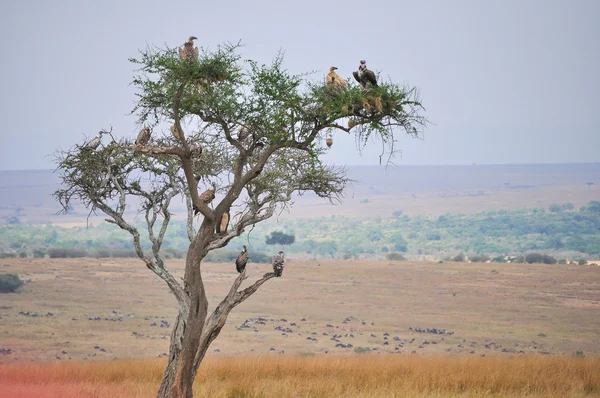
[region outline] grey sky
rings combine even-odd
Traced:
[[[600,161],[600,11],[600,0],[408,1],[349,1],[325,3],[311,0],[286,4],[269,1],[171,2],[155,1],[45,1],[3,0],[0,4],[1,87],[0,170],[53,168],[51,152],[58,147],[67,148],[111,124],[118,134],[135,135],[134,117],[128,115],[135,99],[130,83],[134,68],[127,60],[147,44],[178,46],[191,34],[199,38],[198,44],[214,48],[219,42],[243,40],[243,57],[268,63],[280,48],[285,51],[287,68],[293,72],[319,71],[314,79],[321,79],[332,64],[339,67],[338,74],[349,78],[361,59],[366,59],[369,67],[398,82],[419,86],[429,118],[434,124],[426,132],[424,141],[402,138],[398,144],[404,154],[395,164],[478,164]],[[327,159],[342,164],[378,164],[379,145],[373,144],[362,157],[357,157],[352,140],[338,132]]]

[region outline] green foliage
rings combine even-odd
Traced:
[[[274,231],[266,237],[265,242],[268,245],[292,245],[295,241],[295,236],[291,234],[287,234],[281,231]]]
[[[525,262],[528,263],[556,264],[557,262],[556,258],[553,257],[545,254],[535,253],[530,253],[525,256]]]
[[[77,258],[86,257],[87,253],[85,250],[74,249],[62,248],[58,248],[55,247],[47,249],[47,253],[50,258]]]
[[[354,348],[354,352],[358,354],[363,354],[368,353],[371,351],[370,347],[363,347],[359,346]]]
[[[392,261],[405,261],[406,259],[401,253],[393,252],[386,254],[386,259]]]
[[[458,262],[464,262],[466,259],[465,255],[463,253],[459,253],[451,259],[451,261]]]
[[[469,260],[472,262],[477,262],[484,263],[488,261],[490,261],[490,257],[486,255],[472,255],[474,256],[469,256]]]
[[[0,274],[0,293],[8,293],[15,292],[22,287],[24,283],[17,274],[7,273],[3,274]]]

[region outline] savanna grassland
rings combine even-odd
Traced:
[[[322,356],[310,357],[288,356],[270,356],[209,358],[201,365],[194,391],[196,397],[439,397],[587,397],[600,395],[600,359],[562,356],[488,357],[454,357],[406,355],[388,356],[356,355],[352,356]],[[114,397],[142,398],[155,396],[166,360],[147,359],[135,361],[110,361],[0,365],[0,397],[41,397],[45,398]]]
[[[202,365],[197,391],[199,396],[524,396],[580,396],[599,393],[598,354],[600,350],[600,267],[565,265],[446,263],[370,261],[315,261],[290,259],[282,278],[271,281],[233,312],[220,337],[211,346],[206,363]],[[0,396],[153,396],[160,381],[164,358],[148,360],[166,354],[176,305],[166,287],[138,262],[130,259],[2,259],[0,265],[2,272],[18,273],[27,283],[20,294],[4,294],[0,308],[1,349],[11,349],[10,354],[0,356]],[[211,308],[225,294],[236,275],[233,264],[207,264],[203,265]],[[249,264],[249,282],[269,270],[269,264]],[[183,270],[183,261],[174,259],[169,264],[178,278]]]

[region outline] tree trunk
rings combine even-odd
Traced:
[[[185,282],[185,290],[190,299],[189,308],[181,304],[171,337],[169,361],[164,373],[162,382],[158,392],[158,398],[193,398],[192,388],[197,367],[194,362],[200,343],[202,333],[207,314],[208,303],[201,276],[200,264],[203,256],[199,249],[199,245],[195,242],[190,245],[186,261]]]

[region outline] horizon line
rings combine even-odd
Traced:
[[[403,164],[379,165],[375,164],[371,165],[337,165],[335,166],[354,167],[427,167],[450,167],[485,166],[526,166],[547,165],[545,166],[554,165],[581,165],[600,164],[600,161],[593,161],[589,162],[551,162],[543,163],[539,162],[533,163],[489,163],[453,164]],[[35,169],[2,169],[0,172],[26,172],[49,171],[55,171],[55,169],[47,168],[49,169],[41,168]]]

